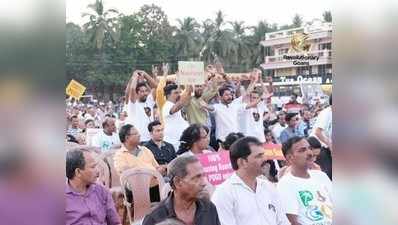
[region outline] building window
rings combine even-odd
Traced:
[[[325,75],[326,73],[326,65],[319,65],[318,68],[318,75]]]
[[[318,45],[319,50],[331,50],[331,43],[323,43],[321,44]]]
[[[282,48],[284,49],[279,49],[278,52],[279,55],[287,54],[288,52],[288,48]]]
[[[306,66],[304,67],[297,67],[297,73],[295,74],[300,75],[311,75],[311,66]]]

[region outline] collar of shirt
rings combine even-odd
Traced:
[[[89,185],[89,187],[88,187],[86,192],[84,193],[76,192],[70,185],[68,181],[66,181],[65,194],[71,194],[81,196],[85,196],[89,194],[91,192],[92,192],[94,184]]]
[[[251,191],[251,192],[255,192],[239,177],[236,173],[235,171],[230,177],[230,180],[231,184],[235,185],[239,185]],[[256,193],[259,189],[259,188],[262,184],[261,180],[258,178],[256,178]]]
[[[165,203],[164,203],[167,210],[169,216],[173,217],[177,217],[176,212],[175,214],[174,204],[173,199],[174,201],[174,193],[172,192],[169,197],[165,200]],[[197,222],[197,220],[201,214],[209,210],[208,209],[207,207],[204,207],[204,204],[201,199],[199,199],[196,201],[196,205],[197,207],[195,213],[195,222]]]

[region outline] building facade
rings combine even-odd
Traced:
[[[280,88],[279,92],[285,93],[287,95],[297,92],[297,87],[303,82],[320,84],[325,88],[331,88],[332,80],[332,24],[318,20],[315,20],[301,27],[297,28],[268,33],[266,33],[265,38],[260,44],[264,46],[266,55],[263,64],[261,65],[264,70],[266,75],[272,76],[275,83]]]

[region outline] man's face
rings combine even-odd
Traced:
[[[156,141],[163,141],[164,135],[164,127],[161,125],[156,125],[158,126],[154,126],[152,131],[151,134],[153,140]]]
[[[260,145],[256,145],[252,144],[250,148],[251,152],[243,164],[243,165],[242,169],[246,170],[248,173],[254,176],[258,176],[264,173],[264,166],[266,166],[266,160],[263,147]]]
[[[180,99],[180,94],[181,92],[179,88],[172,90],[170,95],[169,96],[169,100],[175,103],[176,102]]]
[[[142,86],[138,89],[137,94],[137,98],[138,98],[140,102],[145,102],[147,98],[148,94],[149,96],[149,91],[147,87],[146,86]]]
[[[297,115],[293,117],[289,120],[291,121],[288,121],[288,126],[292,128],[296,128],[298,124],[299,120],[298,116]]]
[[[252,92],[250,95],[250,102],[255,102],[259,101],[260,97],[258,93]]]
[[[210,138],[208,134],[205,129],[201,128],[200,131],[200,138],[198,142],[197,140],[197,144],[199,148],[199,149],[204,150],[208,149],[209,141],[210,143]]]
[[[203,192],[206,185],[206,179],[204,175],[203,168],[199,161],[194,163],[191,163],[187,165],[187,174],[184,178],[180,178],[176,185],[176,190],[178,191],[188,199],[197,199],[199,195]]]
[[[116,130],[115,119],[113,118],[108,118],[107,127],[105,128],[108,133],[112,133],[116,132]]]
[[[304,111],[303,115],[303,119],[307,121],[311,119],[311,112],[307,110],[305,111]]]
[[[132,145],[138,145],[140,142],[140,135],[138,131],[134,126],[133,128],[131,128],[129,132],[127,137],[126,142]]]
[[[87,123],[86,128],[95,128],[95,125],[93,121],[91,121]]]
[[[297,99],[295,95],[292,95],[291,98],[291,102],[296,102],[296,98]]]
[[[96,161],[90,152],[84,152],[83,154],[85,162],[85,166],[84,169],[77,169],[77,177],[83,182],[88,185],[89,184],[95,183],[97,179],[99,176],[99,171],[97,167],[97,163]]]
[[[221,97],[222,102],[225,104],[230,104],[233,100],[233,96],[231,91],[229,90],[225,90],[222,96]]]
[[[204,85],[195,85],[195,89],[194,94],[196,98],[198,98],[202,96],[204,88]]]
[[[284,114],[280,114],[279,117],[278,122],[279,120],[279,122],[283,127],[286,123],[285,116]]]
[[[265,135],[266,142],[272,142],[273,141],[273,137],[271,132],[267,132]]]
[[[71,124],[72,128],[78,128],[79,124],[79,122],[78,118],[72,118]]]
[[[313,153],[309,146],[309,143],[304,139],[302,139],[302,140],[292,145],[292,150],[290,151],[292,152],[287,155],[287,159],[291,165],[295,166],[299,168],[307,169],[311,167],[313,163]]]
[[[90,108],[89,107],[88,112],[92,117],[95,117],[96,113],[96,109],[94,108]]]

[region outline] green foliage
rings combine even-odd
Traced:
[[[223,62],[226,72],[244,72],[254,67],[258,67],[263,61],[266,50],[260,43],[265,38],[265,33],[278,30],[278,24],[269,24],[265,21],[260,21],[256,26],[248,27],[241,21],[230,22],[222,11],[218,11],[213,19],[207,19],[203,21],[197,21],[191,17],[179,19],[176,27],[170,25],[167,15],[158,5],[143,5],[140,10],[129,15],[120,14],[117,10],[105,8],[102,0],[98,0],[86,7],[88,12],[81,15],[86,19],[86,23],[82,26],[71,23],[66,24],[66,71],[68,80],[75,79],[87,86],[87,93],[93,93],[109,99],[122,95],[126,84],[130,77],[132,71],[136,69],[143,69],[151,73],[151,65],[167,62],[170,64],[172,73],[176,72],[178,60],[202,60],[206,63],[213,63],[216,59]],[[302,24],[302,18],[296,14],[292,25],[285,25],[289,28]],[[324,12],[324,19],[331,18],[330,12]]]

